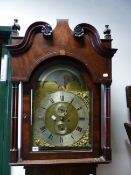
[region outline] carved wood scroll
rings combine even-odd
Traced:
[[[33,70],[42,62],[52,57],[59,56],[63,56],[75,58],[77,60],[81,60],[81,63],[85,65],[92,75],[94,82],[110,83],[112,79],[111,72],[111,59],[115,53],[117,49],[111,49],[111,40],[101,40],[97,31],[94,27],[88,24],[84,23],[80,24],[75,27],[73,32],[69,27],[68,20],[58,20],[57,25],[53,31],[49,24],[45,22],[36,22],[29,26],[26,33],[24,38],[13,39],[12,45],[5,46],[9,49],[12,56],[12,81],[16,82],[19,81],[28,81],[31,75]]]

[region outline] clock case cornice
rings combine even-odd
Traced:
[[[99,35],[96,29],[92,25],[84,23],[78,24],[74,29],[74,31],[71,30],[68,24],[68,20],[57,20],[57,25],[52,31],[52,28],[48,23],[39,21],[34,23],[30,25],[26,32],[24,37],[16,37],[12,38],[12,45],[5,45],[9,50],[12,57],[12,81],[14,82],[21,81],[25,82],[29,81],[31,75],[34,69],[41,63],[48,59],[59,56],[63,58],[74,58],[83,65],[87,67],[92,76],[94,83],[111,83],[112,79],[111,70],[111,59],[117,50],[111,48],[111,44],[112,40],[110,39],[103,39],[101,40]]]

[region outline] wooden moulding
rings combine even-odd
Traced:
[[[18,152],[18,147],[17,149],[18,143],[17,144],[18,138],[18,84],[13,84],[12,87],[12,109],[11,124],[11,143],[10,147],[11,146],[10,150],[11,156],[10,154],[11,158],[11,162],[17,162]]]
[[[69,57],[75,58],[76,60],[80,60],[82,64],[84,64],[91,73],[95,82],[111,82],[112,78],[111,73],[111,59],[115,53],[117,49],[113,49],[109,46],[111,46],[111,40],[101,40],[97,31],[94,27],[88,24],[84,23],[79,24],[75,27],[73,32],[69,27],[68,20],[58,20],[57,25],[49,37],[44,37],[42,31],[45,26],[50,26],[50,31],[52,30],[51,26],[47,23],[43,22],[35,22],[28,28],[24,38],[23,37],[22,41],[20,37],[20,43],[16,44],[16,39],[12,39],[15,45],[8,45],[6,46],[9,50],[12,56],[12,81],[28,81],[34,69],[42,62],[46,60],[56,56]],[[74,36],[74,32],[75,34],[78,27],[82,28],[84,32],[83,36],[79,38],[79,37]],[[104,73],[108,74],[107,78],[103,76]],[[97,67],[96,65],[97,62]]]

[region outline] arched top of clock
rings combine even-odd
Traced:
[[[93,26],[85,23],[78,24],[75,28],[73,32],[68,25],[68,20],[58,20],[56,26],[53,31],[51,27],[48,23],[39,21],[32,24],[30,26],[27,30],[24,38],[22,40],[20,37],[14,38],[12,40],[13,45],[6,46],[9,50],[12,56],[12,81],[28,81],[31,74],[34,69],[42,62],[52,57],[59,56],[65,56],[72,57],[84,64],[91,73],[93,78],[95,82],[107,82],[107,83],[111,82],[111,59],[117,50],[111,48],[111,40],[107,39],[101,40],[97,31]]]
[[[68,81],[72,81],[70,80],[76,81],[77,78],[77,82],[83,90],[87,90],[89,88],[90,90],[90,85],[88,88],[88,84],[86,84],[93,76],[91,70],[87,69],[87,67],[76,59],[73,58],[68,56],[54,56],[56,57],[52,57],[39,64],[38,65],[32,72],[29,78],[30,83],[32,87],[35,87],[35,83],[34,82],[42,81],[43,82],[47,82],[49,77],[51,77],[51,80],[58,84],[58,87],[59,85],[59,81],[61,85],[63,80],[64,82],[64,78],[67,78],[68,76]],[[56,76],[52,77],[53,73],[55,75],[56,73]],[[57,82],[58,80],[58,83]]]
[[[11,51],[9,52],[13,55],[17,55],[21,54],[25,52],[32,46],[34,38],[37,33],[42,33],[44,38],[48,39],[53,40],[53,34],[55,31],[56,30],[61,27],[61,23],[63,25],[64,23],[64,27],[67,27],[62,29],[67,29],[71,30],[68,25],[68,20],[57,20],[57,24],[56,28],[52,31],[52,28],[50,24],[41,21],[35,22],[29,26],[22,41],[18,44],[14,45],[9,45],[5,46]],[[76,38],[82,38],[83,35],[87,35],[91,38],[92,46],[100,53],[98,54],[104,55],[108,57],[112,57],[115,53],[118,50],[105,47],[104,46],[101,41],[98,31],[97,32],[96,28],[89,24],[85,23],[80,23],[82,24],[79,24],[74,28],[73,35]],[[64,36],[62,35],[61,35],[62,37]],[[60,32],[62,32],[61,30]]]

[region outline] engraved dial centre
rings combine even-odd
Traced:
[[[67,115],[67,107],[64,103],[60,103],[56,105],[56,109],[54,110],[56,110],[56,114],[61,117],[63,117]]]
[[[51,133],[59,135],[65,135],[70,133],[74,131],[78,123],[78,113],[76,109],[73,105],[68,103],[69,102],[58,102],[53,104],[46,110],[45,117],[45,121],[44,121],[47,128]]]

